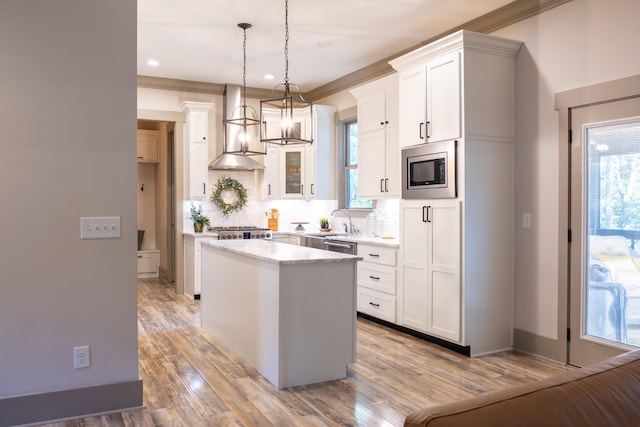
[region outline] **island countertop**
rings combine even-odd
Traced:
[[[362,257],[317,249],[276,242],[269,240],[254,239],[256,240],[207,240],[203,241],[202,245],[211,247],[258,259],[269,262],[280,264],[291,264],[354,261],[358,261],[363,259]]]

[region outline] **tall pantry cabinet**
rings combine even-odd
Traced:
[[[401,200],[401,236],[397,323],[440,339],[473,356],[512,348],[514,280],[514,187],[513,183],[514,129],[514,76],[515,58],[521,46],[520,42],[462,30],[420,48],[390,62],[398,72],[399,96],[399,146],[403,147],[446,140],[456,140],[456,171],[457,195],[455,199]]]

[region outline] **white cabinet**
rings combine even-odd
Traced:
[[[422,65],[398,72],[399,88],[399,114],[401,118],[399,126],[399,147],[401,148],[426,142],[426,66]]]
[[[207,239],[212,238],[207,236],[196,236],[188,234],[184,234],[184,270],[185,282],[184,290],[185,294],[196,299],[199,299],[201,291],[201,264],[202,242]]]
[[[456,168],[457,198],[419,201],[401,200],[401,234],[398,301],[398,323],[456,345],[472,356],[508,349],[513,346],[514,242],[514,191],[513,187],[515,58],[521,46],[520,42],[462,30],[391,61],[391,65],[398,71],[401,111],[399,126],[402,146],[446,140],[457,140]]]
[[[137,161],[141,163],[147,162],[152,163],[159,163],[159,149],[160,131],[154,130],[137,130]]]
[[[290,244],[300,246],[300,236],[298,235],[275,233],[273,235],[273,240],[277,242]]]
[[[400,168],[398,137],[398,84],[397,75],[393,74],[352,90],[351,93],[357,98],[358,120],[358,195],[361,198],[382,198],[399,196]]]
[[[137,278],[150,278],[159,276],[159,266],[160,250],[141,250],[137,252]]]
[[[426,138],[427,142],[434,142],[459,138],[461,134],[461,100],[460,95],[461,91],[460,66],[460,52],[452,52],[426,63]]]
[[[275,145],[267,145],[267,150],[265,158],[264,181],[263,185],[264,193],[262,198],[267,200],[276,199],[280,199],[281,190],[280,189],[280,147]]]
[[[358,261],[357,290],[357,307],[358,311],[383,320],[394,323],[396,322],[396,301],[397,249],[358,243],[358,256],[363,257],[363,261]]]
[[[208,115],[213,105],[209,103],[197,102],[184,102],[182,106],[186,116],[186,125],[184,129],[185,165],[185,197],[197,200],[207,198],[208,174]]]
[[[453,199],[442,199],[425,201],[403,201],[401,207],[401,247],[400,251],[402,284],[400,294],[398,324],[458,343],[461,337],[461,283],[460,279],[461,265],[461,242],[460,201]]]
[[[287,146],[269,145],[267,149],[262,196],[263,199],[330,200],[335,198],[335,182],[334,178],[336,169],[335,142],[335,130],[334,117],[336,108],[332,106],[313,105],[313,144],[298,144]],[[267,134],[275,128],[275,120],[267,119]],[[300,126],[309,126],[302,122]]]

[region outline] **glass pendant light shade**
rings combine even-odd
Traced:
[[[312,103],[304,100],[297,86],[289,83],[288,74],[288,42],[289,38],[288,19],[288,0],[285,1],[285,82],[276,86],[274,92],[281,87],[284,91],[283,96],[260,100],[261,140],[266,144],[289,145],[296,144],[313,144],[313,108]],[[298,94],[291,92],[293,86]]]

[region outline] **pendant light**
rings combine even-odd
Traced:
[[[285,0],[285,47],[284,51],[285,65],[285,77],[284,82],[275,86],[274,92],[280,87],[284,88],[283,97],[260,100],[261,140],[266,144],[286,145],[299,144],[313,144],[313,120],[312,103],[304,100],[297,86],[289,83],[288,72],[289,65],[288,54],[289,31],[288,22],[288,0]],[[291,86],[295,88],[297,95],[291,93]]]
[[[246,23],[240,23],[236,25],[243,30],[243,84],[240,92],[237,85],[226,85],[224,94],[223,147],[223,154],[210,163],[209,169],[220,170],[251,170],[264,169],[264,165],[248,157],[249,156],[266,154],[266,147],[260,142],[260,121],[254,107],[247,105],[246,98],[246,30],[253,25]]]

